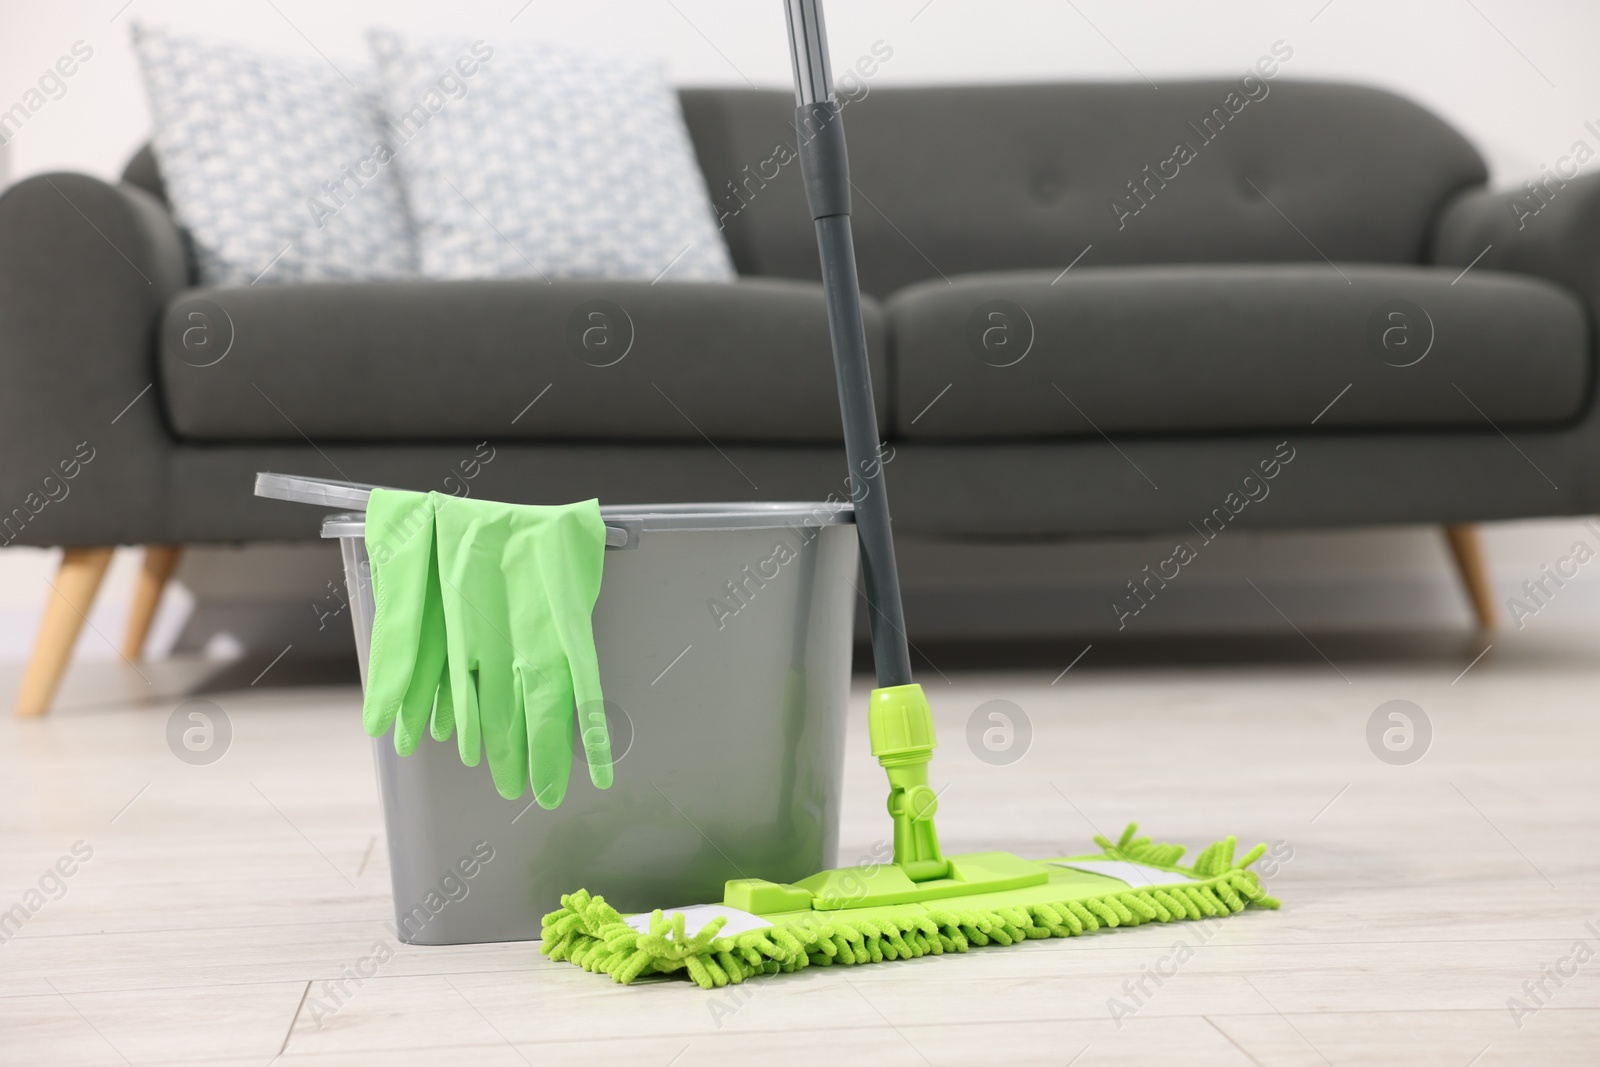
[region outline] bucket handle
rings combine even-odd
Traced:
[[[258,472],[254,492],[257,497],[316,505],[349,511],[365,512],[371,491],[382,486],[337,480],[264,472]],[[621,549],[637,547],[639,531],[617,524],[607,524],[605,542],[606,549]]]

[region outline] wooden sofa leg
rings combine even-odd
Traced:
[[[181,546],[148,545],[144,548],[142,564],[120,653],[131,662],[140,659],[163,592],[180,559]]]
[[[113,556],[114,547],[65,548],[15,706],[17,716],[40,716],[48,711],[77,639]]]
[[[1459,574],[1472,602],[1481,629],[1490,630],[1496,628],[1497,614],[1484,556],[1477,528],[1469,524],[1445,526],[1446,537]]]

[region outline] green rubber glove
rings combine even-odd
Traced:
[[[448,737],[453,717],[446,663],[446,637],[435,550],[434,502],[426,494],[375,489],[369,498],[365,534],[375,606],[362,720],[370,736],[378,737],[394,726],[396,752],[403,756],[414,753],[432,713],[432,733],[438,741]]]
[[[592,782],[602,790],[612,783],[612,767],[591,620],[601,581],[605,532],[596,500],[561,506],[522,506],[434,494],[436,549],[458,744],[463,762],[474,766],[485,751],[497,790],[508,799],[520,797],[531,783],[536,801],[546,809],[557,807],[564,797],[572,765],[575,707],[583,720],[582,738]]]

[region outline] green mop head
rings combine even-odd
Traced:
[[[748,913],[763,924],[724,936],[730,920],[751,919],[722,913],[689,928],[707,912],[731,912],[725,907],[655,910],[646,922],[631,923],[602,899],[583,890],[561,897],[561,909],[544,916],[541,951],[552,960],[565,960],[625,984],[644,976],[684,974],[706,989],[739,983],[755,975],[797,971],[810,965],[861,964],[966,951],[973,946],[1009,946],[1025,940],[1075,936],[1101,929],[1227,916],[1250,907],[1276,909],[1280,902],[1265,893],[1250,866],[1267,848],[1259,844],[1236,863],[1233,836],[1212,844],[1188,867],[1178,865],[1184,846],[1152,843],[1131,823],[1117,843],[1096,836],[1101,853],[1030,862],[1001,852],[952,857],[953,864],[1005,857],[1006,866],[1028,867],[1045,876],[1041,883],[1020,889],[952,896],[929,901],[835,910],[796,910]],[[871,879],[871,869],[853,868],[827,872],[842,881]],[[1126,875],[1093,872],[1096,865]],[[742,883],[729,883],[731,896]]]
[[[1251,906],[1275,910],[1280,903],[1265,892],[1250,867],[1267,849],[1259,844],[1236,862],[1233,836],[1207,846],[1190,867],[1178,865],[1186,849],[1140,837],[1131,823],[1116,843],[1097,835],[1098,853],[1031,861],[1001,851],[943,857],[931,820],[938,803],[926,777],[934,741],[931,715],[920,685],[875,689],[868,718],[874,754],[889,773],[889,809],[895,824],[894,862],[825,871],[788,886],[751,878],[728,881],[723,902],[624,917],[601,898],[582,890],[561,897],[561,909],[544,916],[541,951],[553,961],[565,960],[625,984],[644,976],[684,974],[708,990],[757,975],[795,971],[811,965],[858,964],[967,951],[971,946],[1012,945],[1024,940],[1075,936],[1100,929],[1228,916]]]

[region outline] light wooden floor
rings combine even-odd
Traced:
[[[385,844],[355,688],[249,688],[212,694],[234,723],[232,749],[214,766],[186,766],[169,752],[163,730],[186,677],[182,665],[148,668],[150,687],[122,667],[78,671],[49,719],[0,722],[0,909],[12,906],[79,840],[94,853],[0,950],[0,1062],[34,1064],[286,1064],[661,1065],[705,1062],[931,1064],[1437,1064],[1446,1067],[1600,1062],[1600,953],[1517,1024],[1506,1003],[1583,943],[1600,952],[1600,640],[1560,635],[1497,637],[1494,651],[1453,682],[1474,652],[1411,664],[1304,661],[1280,666],[1095,670],[1095,651],[1052,685],[1059,668],[1002,673],[923,671],[944,739],[934,770],[946,849],[1006,848],[1030,855],[1075,851],[1134,816],[1159,838],[1198,846],[1229,831],[1294,853],[1269,882],[1285,909],[1232,917],[1118,1027],[1107,1004],[1186,936],[1179,926],[1159,926],[873,967],[815,970],[713,995],[681,982],[626,989],[540,957],[532,944],[413,949],[391,940]],[[998,697],[1016,702],[1034,722],[1033,748],[1012,768],[989,767],[966,751],[965,721],[975,706]],[[1369,713],[1395,697],[1417,702],[1434,723],[1432,750],[1410,767],[1380,763],[1364,740]],[[864,851],[884,833],[881,781],[858,716],[851,742],[843,860]],[[335,1014],[314,1017],[309,1005],[379,944],[394,954]]]

